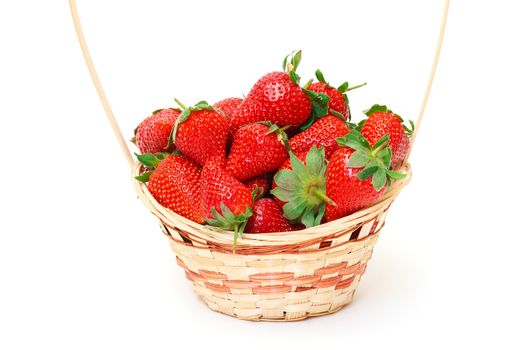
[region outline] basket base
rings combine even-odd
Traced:
[[[271,317],[255,316],[249,317],[243,316],[227,310],[222,309],[218,307],[216,303],[206,300],[204,297],[200,296],[200,299],[204,301],[209,308],[214,311],[228,316],[247,321],[281,322],[287,322],[302,321],[312,317],[318,317],[333,314],[341,310],[352,303],[355,293],[355,289],[349,294],[345,303],[334,307],[330,307],[328,310],[319,312],[304,312],[288,313],[284,312],[283,314],[276,317]]]

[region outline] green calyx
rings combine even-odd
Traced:
[[[255,185],[251,193],[253,202],[254,203],[258,200],[262,198],[264,194],[264,188],[259,186]]]
[[[178,100],[179,99],[174,98],[175,102],[182,108],[182,111],[175,123],[169,138],[167,147],[171,146],[175,140],[177,131],[179,125],[183,123],[188,119],[192,112],[196,111],[207,110],[216,110],[204,100],[198,102],[198,103],[193,106],[188,107]]]
[[[242,236],[243,233],[248,220],[252,215],[252,210],[250,207],[246,207],[246,209],[244,213],[238,215],[234,215],[234,214],[225,204],[221,202],[220,207],[221,213],[218,212],[215,207],[212,207],[211,210],[213,218],[209,218],[205,219],[206,223],[212,226],[220,228],[226,230],[234,230],[233,252],[235,252],[238,238]]]
[[[371,108],[367,109],[362,112],[369,117],[373,114],[377,112],[385,112],[390,113],[397,117],[402,124],[404,130],[406,134],[409,138],[411,138],[414,131],[414,127],[415,127],[414,123],[412,120],[408,120],[408,127],[405,123],[404,119],[399,115],[395,113],[391,110],[385,105],[374,104]]]
[[[317,93],[306,89],[312,84],[310,80],[304,88],[312,103],[312,112],[310,118],[299,128],[303,131],[310,127],[316,119],[323,117],[329,114],[331,114],[346,121],[346,117],[334,110],[328,108],[328,103],[330,99],[325,93]],[[348,97],[345,93],[366,85],[366,83],[350,87],[348,82],[345,82],[336,89],[343,95],[347,109],[350,110]],[[316,69],[315,75],[318,81],[324,84],[329,88],[333,88],[326,80],[320,69]]]
[[[269,127],[268,132],[267,130],[266,135],[268,135],[272,133],[276,133],[278,140],[282,142],[288,151],[290,151],[290,147],[289,142],[287,135],[285,131],[290,127],[288,126],[284,126],[286,127],[281,128],[277,125],[267,121],[262,121],[264,122],[257,122],[257,123],[265,125]]]
[[[170,154],[166,152],[159,152],[151,155],[151,153],[139,154],[135,153],[135,155],[141,164],[143,164],[148,170],[140,175],[135,177],[135,179],[141,182],[148,182],[151,174],[155,168],[159,165],[161,161]]]
[[[300,80],[300,78],[296,71],[299,65],[301,60],[302,54],[301,50],[297,51],[293,51],[288,55],[287,55],[283,61],[282,67],[285,72],[289,74],[290,78],[294,83],[299,84]]]
[[[355,176],[362,181],[372,176],[372,183],[375,190],[379,192],[385,185],[390,186],[392,180],[398,180],[404,178],[406,175],[390,169],[392,152],[389,146],[390,138],[388,133],[381,138],[371,147],[369,143],[360,132],[354,129],[348,134],[341,138],[337,138],[337,143],[341,146],[349,147],[355,150],[346,163],[346,167],[357,169],[363,169]]]
[[[304,124],[300,126],[300,130],[303,131],[310,127],[316,120],[327,115],[329,111],[328,103],[330,98],[327,94],[315,92],[307,89],[302,89],[309,98],[312,106],[312,110],[310,115],[308,119]]]
[[[307,227],[319,225],[324,215],[326,204],[335,205],[333,201],[326,196],[326,171],[327,165],[324,153],[324,147],[318,148],[314,146],[310,150],[306,156],[306,162],[304,163],[300,160],[290,151],[290,157],[292,170],[286,169],[281,170],[276,174],[274,180],[278,186],[270,192],[280,200],[286,203],[283,207],[283,211],[286,218],[293,221],[302,223]]]
[[[136,144],[136,137],[139,127],[138,125],[134,130],[133,135],[133,136],[130,140],[130,142],[134,144],[135,146]]]

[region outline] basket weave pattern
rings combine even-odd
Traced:
[[[232,234],[197,224],[176,214],[158,204],[148,191],[146,185],[136,182],[136,189],[140,198],[159,219],[161,228],[169,240],[171,248],[175,253],[178,265],[182,267],[194,290],[211,309],[240,319],[255,320],[289,321],[336,312],[352,301],[358,284],[370,258],[380,230],[383,226],[388,209],[397,195],[410,179],[410,167],[403,169],[409,176],[403,180],[394,183],[387,194],[377,203],[342,219],[300,231],[268,234],[245,234],[238,242],[236,253],[232,254]],[[141,165],[136,163],[133,174],[141,173]]]

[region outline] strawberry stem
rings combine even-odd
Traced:
[[[366,81],[365,83],[364,83],[350,87],[346,89],[346,92],[357,89],[359,88],[367,85]]]
[[[175,102],[183,109],[184,109],[184,110],[188,108],[180,101],[176,98],[174,98]]]
[[[322,191],[318,189],[320,188],[311,188],[313,189],[309,192],[314,195],[323,201],[331,205],[335,205],[335,203]]]

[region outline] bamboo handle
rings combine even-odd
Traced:
[[[127,160],[131,168],[133,168],[134,161],[107,99],[103,88],[99,79],[85,40],[80,22],[75,0],[69,0],[69,4],[79,43],[81,47],[84,57],[92,79],[111,126],[123,153]],[[445,0],[444,8],[442,17],[441,26],[433,62],[424,97],[420,107],[419,115],[416,122],[408,152],[404,162],[406,164],[416,138],[430,94],[435,74],[439,60],[442,43],[444,36],[448,13],[449,4],[449,0]]]
[[[403,165],[407,164],[411,151],[421,124],[426,107],[430,94],[435,74],[439,60],[443,40],[447,21],[449,5],[449,0],[445,0],[440,29],[434,57],[433,62],[424,97],[421,104],[417,121],[416,121],[410,144],[409,149],[405,158]]]
[[[69,0],[69,4],[71,9],[71,12],[77,35],[84,57],[85,61],[99,97],[111,126],[123,153],[131,168],[133,168],[134,161],[122,133],[116,120],[98,76],[93,62],[85,40],[79,18],[75,0]]]

